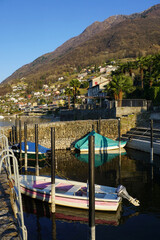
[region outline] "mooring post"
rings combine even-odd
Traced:
[[[38,124],[35,124],[35,145],[36,159],[36,176],[39,176],[39,169],[38,154]]]
[[[101,134],[101,117],[99,117],[98,126],[98,133]]]
[[[89,136],[89,240],[95,240],[95,184],[94,186],[95,180],[95,147],[94,140],[95,142],[95,137],[93,136]]]
[[[150,123],[150,142],[151,140],[150,148],[151,146],[150,151],[150,162],[153,163],[153,121],[151,118]]]
[[[15,126],[13,124],[12,129],[12,145],[16,144],[15,143]]]
[[[19,160],[20,166],[20,170],[22,173],[22,142],[21,129],[21,120],[19,120],[19,143],[20,147],[19,152],[20,150],[19,155]]]
[[[17,126],[17,116],[16,114],[15,125],[15,142],[17,145],[18,141],[18,136],[17,133],[18,135]]]
[[[12,144],[12,131],[10,131],[9,134],[9,140],[11,146]]]
[[[27,124],[28,123],[24,122],[24,136],[25,150],[25,171],[27,171],[27,147],[28,149],[27,142]]]
[[[53,126],[51,129],[51,212],[54,213],[55,213],[55,129]]]
[[[122,119],[118,118],[118,133],[119,147],[119,154],[121,154],[121,120]]]

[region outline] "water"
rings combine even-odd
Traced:
[[[96,240],[106,239],[113,240],[118,239],[129,240],[138,240],[149,239],[156,240],[160,238],[160,230],[159,232],[160,221],[160,156],[154,156],[154,164],[152,167],[149,162],[150,156],[146,153],[128,150],[127,149],[127,154],[120,157],[116,156],[109,158],[105,161],[103,157],[100,159],[102,164],[98,163],[95,169],[95,182],[99,184],[117,187],[119,183],[125,186],[128,192],[132,197],[136,197],[141,202],[140,207],[136,207],[132,205],[126,200],[124,199],[122,204],[116,213],[105,213],[101,216],[95,216],[103,219],[105,223],[99,222],[96,226]],[[29,198],[24,198],[24,208],[25,224],[28,230],[29,239],[51,239],[66,240],[75,239],[79,240],[84,239],[88,239],[88,224],[86,220],[89,214],[85,211],[75,213],[70,209],[56,208],[56,221],[50,214],[50,206],[46,203],[39,202]],[[56,156],[57,174],[75,180],[86,182],[88,177],[88,166],[86,161],[79,160],[69,151],[57,151]],[[50,175],[50,162],[48,159],[42,166],[40,170],[40,175]],[[83,217],[83,220],[79,221],[72,221],[71,219],[74,214],[79,217]]]
[[[54,122],[60,120],[57,118],[52,117],[54,116],[44,116],[40,117],[40,116],[35,117],[27,116],[22,116],[20,117],[22,124],[27,121],[27,124],[36,124],[43,123]],[[6,116],[2,119],[0,119],[0,127],[8,126],[12,126],[16,124],[15,123],[16,117],[14,116]],[[19,122],[19,117],[17,118],[18,120]]]

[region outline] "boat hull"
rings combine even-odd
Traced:
[[[34,153],[28,153],[27,151],[27,160],[36,160],[36,154]],[[38,160],[45,160],[46,158],[46,154],[44,153],[38,153]],[[13,150],[14,153],[17,159],[20,159],[20,154],[19,150]],[[22,152],[22,160],[26,159],[25,158],[25,152]]]
[[[89,200],[87,197],[83,197],[79,196],[79,197],[72,195],[73,196],[57,193],[55,195],[55,204],[60,206],[71,207],[71,208],[88,209],[89,207]],[[24,180],[22,184],[20,181],[21,191],[21,193],[31,197],[32,198],[38,199],[46,202],[51,203],[51,192],[50,190],[48,191],[31,187],[23,183],[25,182]],[[108,199],[95,198],[95,210],[98,211],[117,211],[118,208],[121,200],[118,196],[117,198],[113,200],[110,199],[106,200]],[[28,177],[30,176],[25,176]]]
[[[122,144],[121,143],[120,149],[118,145],[116,146],[101,148],[95,148],[95,153],[106,153],[115,151],[119,150],[125,152],[124,146],[125,148],[126,144],[126,143]],[[90,151],[87,149],[79,149],[80,153],[84,154],[82,153],[87,153]]]

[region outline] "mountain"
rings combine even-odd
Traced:
[[[63,44],[54,51],[43,55],[36,59],[32,62],[21,67],[5,80],[2,84],[24,78],[29,82],[38,81],[54,80],[66,72],[73,72],[73,69],[78,66],[85,67],[92,64],[100,64],[103,62],[112,58],[118,59],[119,58],[127,58],[142,56],[148,54],[156,53],[160,51],[160,3],[150,8],[143,12],[130,15],[120,15],[112,16],[101,22],[95,22],[84,30],[79,36],[70,39]]]

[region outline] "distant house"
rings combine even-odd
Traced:
[[[48,89],[49,88],[47,84],[44,84],[42,88],[44,89]]]
[[[59,76],[58,81],[64,80],[64,77],[60,77]]]
[[[86,72],[84,73],[82,73],[78,75],[78,79],[81,80],[85,77],[86,77],[88,73]]]
[[[104,88],[105,90],[105,85],[107,85],[110,81],[110,80],[105,78],[101,76],[99,76],[99,77],[91,79],[92,80],[89,80],[88,96],[89,97],[91,97],[91,99],[88,99],[88,102],[89,104],[92,103],[92,97],[102,97],[106,96],[106,93],[103,92]]]

